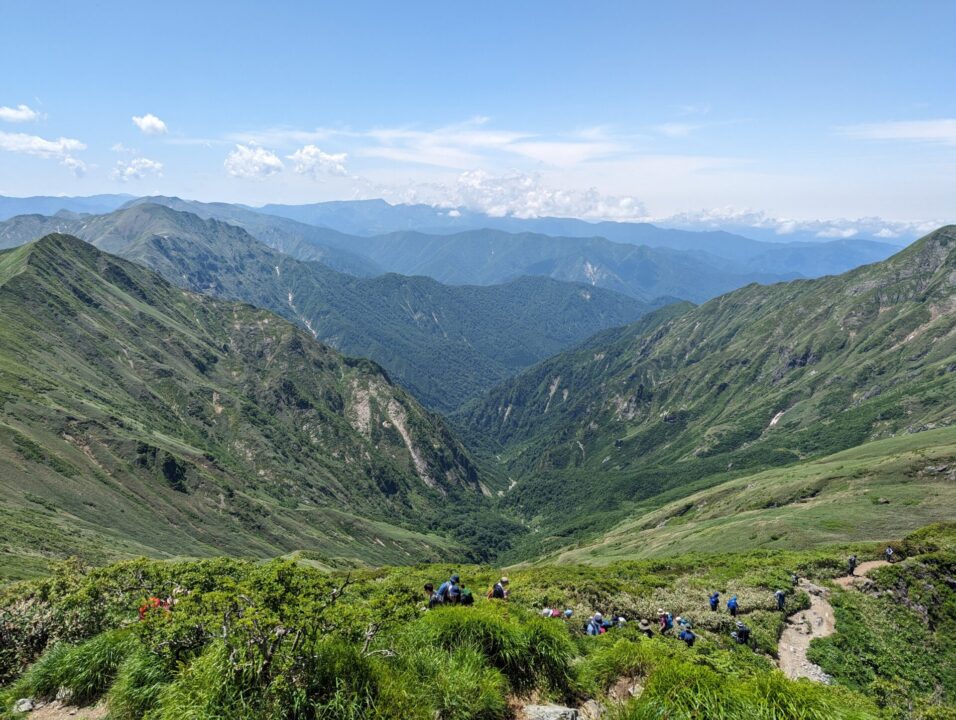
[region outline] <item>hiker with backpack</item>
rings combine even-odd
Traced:
[[[458,603],[464,606],[470,606],[474,604],[474,596],[472,592],[469,588],[462,586],[460,590],[460,594]]]
[[[688,648],[692,647],[696,639],[696,635],[691,631],[689,627],[684,627],[678,636],[680,640],[684,641]]]
[[[651,625],[647,619],[641,618],[638,625],[639,630],[643,635],[649,639],[653,637],[653,633]]]
[[[423,587],[427,602],[427,609],[431,609],[441,602],[440,601],[437,593],[434,589],[434,585],[431,583],[426,583]]]
[[[848,560],[848,576],[855,576],[855,570],[857,566],[858,562],[856,555],[855,554],[850,556]]]
[[[592,636],[597,636],[606,632],[603,622],[603,617],[600,612],[596,612],[590,619],[585,628],[587,635]]]
[[[888,546],[884,552],[885,557],[887,562],[892,564],[894,556],[894,551],[892,547]]]
[[[780,612],[785,610],[785,601],[786,593],[781,589],[777,589],[774,594],[777,604],[777,608]]]
[[[709,601],[711,610],[715,612],[718,611],[720,599],[720,595],[719,591],[715,591],[709,596]]]
[[[670,612],[666,612],[662,608],[658,610],[658,621],[661,634],[665,634],[669,632],[673,629],[673,617]]]
[[[489,591],[487,595],[488,599],[492,599],[507,600],[509,593],[508,584],[509,586],[509,577],[502,577]]]
[[[736,632],[732,634],[738,644],[749,645],[751,629],[741,621],[736,621]]]
[[[727,602],[727,607],[729,612],[732,617],[736,617],[738,613],[739,607],[737,596],[733,595]]]
[[[441,584],[436,593],[437,604],[456,603],[460,598],[460,577],[457,573],[453,573],[448,580]]]

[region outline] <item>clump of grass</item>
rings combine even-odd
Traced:
[[[183,668],[176,679],[160,691],[155,708],[146,714],[144,720],[209,720],[213,718],[230,718],[234,720],[253,720],[256,716],[254,708],[247,703],[240,688],[236,685],[226,646],[220,640],[210,644],[204,652]]]
[[[120,665],[117,671],[115,680],[107,696],[107,703],[111,720],[139,720],[155,705],[164,687],[172,678],[168,668],[159,656],[141,647],[132,652]]]
[[[517,610],[489,603],[469,608],[448,607],[432,612],[410,627],[406,642],[442,648],[449,652],[462,647],[471,647],[483,655],[491,666],[501,671],[515,690],[527,690],[541,684],[560,691],[570,691],[571,663],[576,651],[563,624],[521,613]]]
[[[116,675],[118,667],[134,648],[136,641],[128,629],[119,629],[103,633],[78,646],[71,646],[61,642],[42,656],[13,686],[12,691],[22,697],[32,697],[45,700],[54,699],[62,689],[72,703],[79,705],[89,704],[99,698],[109,687]]]

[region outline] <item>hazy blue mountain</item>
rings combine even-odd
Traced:
[[[317,338],[346,353],[376,360],[394,378],[432,408],[449,411],[534,363],[571,346],[602,329],[631,322],[646,312],[647,304],[607,290],[540,277],[519,278],[505,284],[479,287],[442,285],[433,279],[390,274],[372,278],[359,278],[333,270],[320,263],[298,261],[269,248],[235,225],[143,202],[103,216],[86,216],[77,220],[25,215],[0,224],[0,245],[18,244],[54,230],[70,231],[102,249],[150,267],[174,283],[204,293],[244,301],[279,314],[308,328]]]
[[[735,263],[699,252],[693,253],[611,242],[601,237],[584,238],[554,237],[529,233],[513,234],[502,231],[483,229],[448,235],[433,235],[414,232],[404,232],[366,238],[350,236],[332,240],[368,257],[387,270],[408,275],[425,275],[450,284],[494,284],[525,275],[545,276],[610,289],[647,301],[666,295],[699,302],[752,282],[773,282],[796,277],[795,273],[777,274],[739,269]]]
[[[887,258],[899,248],[899,244],[853,239],[835,242],[838,252],[832,249],[819,251],[813,246],[826,246],[831,244],[816,237],[799,234],[783,236],[767,231],[757,239],[745,236],[749,228],[741,226],[732,231],[666,228],[647,223],[621,222],[592,222],[571,218],[538,218],[496,217],[463,209],[436,208],[428,205],[391,205],[382,200],[369,200],[296,205],[266,205],[262,211],[332,228],[354,235],[376,235],[399,231],[415,231],[433,234],[445,234],[486,228],[516,233],[531,233],[582,238],[602,237],[615,242],[690,251],[701,251],[730,260],[741,262],[765,255],[779,245],[786,245],[793,241],[807,241],[801,247],[801,264],[807,267],[819,267],[819,275],[838,273],[865,263]],[[785,273],[789,270],[781,256],[779,265],[764,265],[764,272]]]
[[[126,194],[104,194],[82,197],[35,196],[27,197],[18,197],[0,196],[0,220],[4,220],[17,215],[32,214],[52,215],[61,210],[65,210],[78,213],[106,213],[116,209],[133,198],[134,196]]]

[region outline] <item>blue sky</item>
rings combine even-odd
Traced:
[[[452,3],[135,3],[1,2],[0,22],[0,194],[159,193],[258,204],[366,197],[459,204],[498,213],[572,215],[597,218],[763,218],[774,222],[873,217],[916,223],[956,220],[956,54],[952,47],[956,2],[866,2],[479,3],[457,10]]]

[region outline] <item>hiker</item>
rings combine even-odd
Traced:
[[[799,583],[799,579],[797,574],[795,573],[791,573],[791,583],[793,587],[797,587]]]
[[[750,634],[750,628],[741,621],[736,621],[736,632],[732,634],[735,635],[737,643],[742,644],[749,644]]]
[[[474,604],[474,597],[472,592],[469,588],[465,587],[461,587],[460,594],[459,604],[466,606],[470,606]]]
[[[442,604],[450,602],[456,602],[460,597],[460,590],[459,585],[460,581],[460,577],[457,573],[453,573],[448,580],[441,584],[436,594],[438,603]]]
[[[886,559],[887,563],[893,563],[894,551],[892,547],[888,546],[884,552]]]
[[[640,632],[644,635],[649,639],[653,637],[653,632],[650,624],[647,619],[643,618],[639,622],[638,627]]]
[[[734,595],[727,601],[727,607],[729,612],[732,617],[736,617],[738,613],[739,607],[737,597],[738,596]]]
[[[676,622],[679,629],[683,629],[690,628],[692,624],[689,618],[679,616],[676,618]]]
[[[663,635],[667,633],[673,628],[673,616],[668,612],[663,609],[658,609],[658,619],[660,631]]]
[[[856,555],[855,554],[850,556],[848,560],[848,576],[855,576],[855,570],[857,566],[858,562]]]
[[[595,636],[606,633],[606,629],[603,625],[603,617],[600,612],[596,612],[590,619],[586,626],[586,633],[590,636]]]
[[[508,577],[502,577],[489,591],[487,595],[488,599],[496,599],[505,600],[508,598],[509,592],[508,588],[509,582]]]
[[[709,600],[711,610],[715,612],[718,611],[720,599],[720,594],[717,590],[710,595]]]
[[[684,641],[688,648],[692,647],[696,639],[696,635],[687,627],[685,627],[678,636],[680,640]]]
[[[786,594],[782,589],[778,589],[774,594],[777,604],[777,608],[780,612],[785,610],[785,600]]]
[[[568,620],[573,616],[574,612],[571,608],[568,608],[564,610],[563,616],[565,620]]]
[[[433,583],[426,583],[423,588],[427,601],[427,608],[430,609],[441,602],[438,595],[435,591]]]

